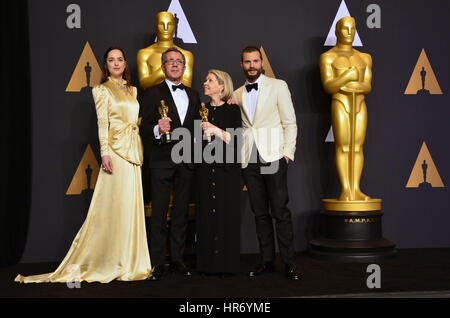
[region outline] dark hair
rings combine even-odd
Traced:
[[[103,83],[107,81],[109,76],[110,76],[107,65],[107,61],[108,55],[112,50],[117,50],[121,51],[125,61],[127,61],[125,54],[122,48],[118,47],[109,47],[104,54],[103,59],[102,72],[102,76],[101,83]],[[123,79],[127,82],[126,84],[127,88],[130,92],[132,91],[131,86],[131,78],[130,71],[127,62],[123,73]]]
[[[248,53],[255,52],[255,51],[259,52],[259,54],[262,61],[263,59],[262,54],[259,48],[255,46],[249,46],[247,47],[242,50],[241,57],[241,61],[243,61],[243,57],[244,53]]]
[[[164,64],[166,54],[170,52],[175,52],[180,53],[183,59],[183,64],[187,63],[186,62],[184,54],[178,49],[175,47],[170,47],[170,48],[163,52],[161,56],[161,64]]]

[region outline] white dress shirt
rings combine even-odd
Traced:
[[[170,91],[176,107],[180,118],[181,124],[183,124],[188,108],[189,102],[189,98],[187,94],[185,89],[177,89],[173,92],[172,85],[176,86],[181,85],[181,83],[177,85],[166,79],[165,80],[165,81],[168,86]],[[159,125],[154,126],[154,134],[157,139],[160,139],[161,135],[159,133]]]
[[[250,84],[247,80],[244,85],[258,83],[258,90],[253,89],[249,92],[248,93],[246,88],[244,89],[243,98],[243,104],[249,116],[251,121],[253,122],[254,120],[258,98],[261,87],[262,79],[264,75],[262,73],[255,82],[251,83]]]

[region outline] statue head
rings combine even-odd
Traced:
[[[335,34],[337,38],[337,43],[344,44],[352,44],[356,33],[356,26],[355,19],[352,17],[346,17],[342,18],[336,23]]]
[[[155,22],[155,28],[157,35],[158,42],[160,40],[172,40],[175,27],[175,20],[173,15],[169,12],[163,11],[164,12],[160,12],[156,15]]]

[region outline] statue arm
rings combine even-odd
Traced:
[[[366,64],[366,66],[364,72],[364,80],[361,81],[357,80],[349,82],[346,86],[347,89],[354,89],[358,90],[358,92],[363,94],[365,95],[371,92],[372,69],[372,63],[371,58],[369,54],[361,53],[359,53],[361,58],[363,59]]]
[[[363,54],[363,58],[366,63],[366,67],[364,76],[364,80],[365,81],[361,82],[362,89],[364,90],[364,94],[367,94],[371,92],[372,71],[372,60],[370,55],[368,54]]]
[[[150,57],[151,53],[139,51],[137,55],[137,64],[139,81],[140,85],[144,90],[149,87],[159,83],[165,78],[165,77],[160,65],[157,70],[152,72],[151,68],[148,66],[147,59]]]
[[[182,78],[182,83],[187,86],[190,87],[192,86],[193,70],[194,58],[192,53],[188,52],[184,52],[185,57],[186,61],[186,68]]]
[[[349,81],[357,80],[357,75],[358,75],[357,71],[351,68],[347,70],[337,77],[334,77],[334,73],[332,68],[333,56],[330,54],[325,53],[320,56],[319,66],[320,66],[321,79],[325,90],[328,94],[333,94],[338,93],[340,89],[346,85]]]

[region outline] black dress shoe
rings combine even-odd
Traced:
[[[161,280],[164,272],[163,266],[159,265],[158,265],[153,268],[151,276],[147,279],[153,281],[157,281]]]
[[[251,277],[259,276],[265,274],[271,273],[274,272],[274,267],[273,263],[269,262],[265,262],[263,265],[258,267],[254,270],[249,272],[248,276]]]
[[[300,275],[297,271],[296,267],[293,265],[286,265],[285,268],[285,274],[288,279],[294,280],[298,280],[300,279]]]
[[[171,264],[171,270],[176,273],[186,276],[190,276],[192,275],[191,271],[187,268],[185,264],[179,262],[175,262]]]

